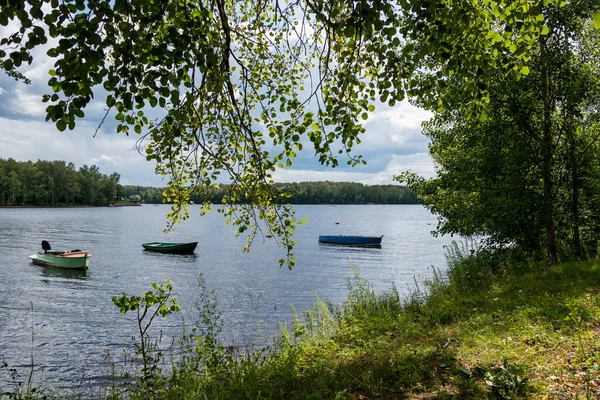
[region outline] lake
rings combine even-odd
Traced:
[[[227,341],[240,345],[259,342],[277,332],[279,321],[290,321],[292,305],[299,311],[310,309],[316,297],[340,304],[346,299],[348,279],[353,276],[353,267],[379,291],[389,290],[394,283],[402,294],[415,288],[415,283],[432,274],[432,265],[443,270],[446,265],[444,246],[452,242],[450,237],[433,237],[430,232],[435,228],[436,218],[420,205],[358,205],[336,206],[304,205],[295,207],[297,218],[307,217],[309,221],[297,229],[295,255],[298,262],[292,271],[279,266],[278,260],[286,255],[272,239],[257,237],[249,253],[242,253],[246,237],[235,237],[232,227],[224,227],[224,219],[214,211],[201,218],[198,207],[191,206],[192,218],[177,225],[175,232],[165,234],[167,205],[138,207],[40,209],[36,208],[0,209],[0,278],[2,282],[0,301],[0,354],[11,368],[16,368],[20,381],[27,380],[31,355],[35,362],[34,381],[62,387],[80,383],[100,386],[109,372],[107,360],[118,361],[125,348],[131,348],[137,327],[133,314],[122,315],[111,301],[112,296],[122,294],[141,294],[149,290],[151,282],[172,278],[175,295],[183,307],[181,316],[172,316],[158,325],[166,338],[180,335],[183,317],[190,326],[196,321],[199,289],[196,277],[202,272],[208,289],[216,291],[225,324],[224,334]],[[70,250],[75,248],[91,251],[92,257],[89,270],[84,272],[67,271],[33,265],[27,256],[41,250],[41,240],[48,240],[54,249]],[[318,244],[318,234],[384,235],[381,248],[349,248]],[[194,255],[167,255],[143,251],[141,243],[153,241],[199,241]],[[8,373],[2,370],[0,382],[3,386],[9,384]]]

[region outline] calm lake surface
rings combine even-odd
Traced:
[[[293,305],[299,311],[310,309],[316,296],[334,303],[343,303],[347,294],[347,280],[353,276],[352,266],[379,291],[389,290],[393,283],[404,294],[415,287],[414,282],[432,274],[431,266],[442,269],[446,266],[444,245],[450,244],[452,238],[431,236],[437,219],[420,205],[296,206],[296,216],[309,218],[296,232],[296,265],[294,269],[280,268],[278,262],[285,254],[273,240],[257,237],[249,253],[242,254],[245,237],[235,238],[232,227],[225,227],[223,218],[214,211],[200,218],[198,208],[191,207],[192,218],[181,223],[173,233],[163,234],[169,205],[138,207],[55,209],[0,209],[0,309],[0,354],[11,368],[16,368],[21,382],[27,380],[31,355],[35,362],[34,381],[61,387],[73,384],[101,385],[110,372],[107,359],[118,363],[124,349],[131,349],[137,326],[133,314],[121,315],[110,299],[122,293],[141,294],[149,290],[151,282],[172,279],[176,296],[182,307],[182,312],[157,325],[154,335],[162,328],[164,338],[179,337],[183,316],[187,325],[193,325],[197,318],[196,302],[200,296],[196,275],[203,272],[207,288],[216,290],[225,325],[224,334],[227,341],[242,345],[260,341],[265,334],[269,337],[277,332],[279,321],[290,321]],[[27,256],[41,250],[41,240],[48,240],[54,249],[83,249],[93,253],[88,272],[65,271],[33,265]],[[318,234],[384,235],[381,249],[349,248],[317,244]],[[141,243],[152,241],[199,241],[195,255],[165,255],[143,251]],[[6,388],[10,381],[7,371],[1,370],[0,384]]]

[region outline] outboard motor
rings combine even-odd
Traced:
[[[40,243],[42,244],[42,248],[46,254],[49,251],[47,250],[51,250],[51,247],[49,242],[45,240],[44,240]]]

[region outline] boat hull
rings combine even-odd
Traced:
[[[383,236],[366,236],[344,235],[319,235],[319,243],[349,246],[374,247],[380,247]]]
[[[149,243],[143,243],[142,245],[145,250],[153,252],[165,253],[172,254],[193,254],[198,242],[182,243],[158,242],[151,242]]]
[[[33,264],[43,266],[70,269],[84,269],[88,268],[91,257],[90,253],[85,251],[81,251],[79,252],[67,252],[58,254],[56,253],[38,253],[28,256],[32,260]]]

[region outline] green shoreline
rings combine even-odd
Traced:
[[[131,207],[142,206],[142,204],[112,204],[108,206],[81,205],[58,205],[42,206],[34,205],[8,206],[4,205],[0,206],[0,208],[4,209],[23,208],[50,208],[48,209],[57,208],[101,208],[124,207]]]

